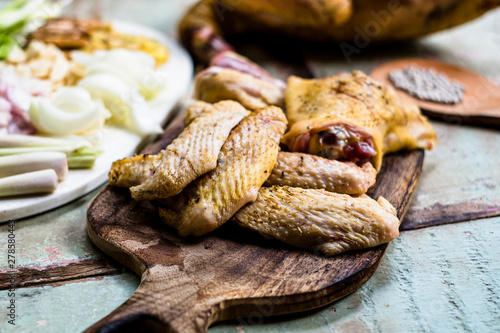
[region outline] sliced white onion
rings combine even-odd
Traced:
[[[89,91],[93,98],[101,99],[106,107],[112,114],[110,121],[115,124],[126,127],[134,131],[140,135],[156,134],[161,132],[161,126],[150,116],[151,112],[149,105],[144,98],[135,87],[129,85],[124,81],[109,73],[101,73],[92,75],[86,77],[79,82],[78,86],[84,88]]]
[[[93,100],[90,94],[85,89],[77,87],[69,87],[67,88],[62,88],[56,92],[50,100],[39,97],[33,98],[29,112],[30,119],[40,133],[55,135],[66,135],[80,133],[102,125],[109,114],[100,101]]]
[[[108,51],[101,51],[95,52],[93,56],[86,55],[82,55],[81,52],[72,52],[72,58],[86,68],[87,75],[101,74],[104,73],[111,74],[119,78],[128,84],[134,86],[143,96],[147,100],[153,99],[158,93],[166,88],[166,78],[155,68],[155,59],[147,53],[122,49],[115,49]]]

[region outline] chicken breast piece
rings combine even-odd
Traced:
[[[301,153],[279,152],[277,163],[270,176],[264,184],[267,187],[275,185],[288,186],[312,189],[323,189],[327,191],[332,192],[354,195],[360,195],[365,193],[369,188],[375,184],[377,171],[370,162],[364,163],[361,167],[351,162],[343,162],[335,160],[331,160],[317,156],[308,154]]]
[[[261,188],[256,201],[246,206],[235,214],[236,223],[265,235],[271,236],[284,242],[298,247],[318,250],[327,255],[335,255],[346,251],[364,249],[388,242],[396,238],[399,234],[399,221],[394,208],[388,201],[381,197],[376,201],[365,195],[357,197],[313,189],[305,189],[283,186],[275,186],[266,188]]]
[[[178,230],[180,236],[195,235],[202,235],[215,229],[224,223],[245,204],[255,200],[259,189],[269,176],[276,162],[279,149],[279,142],[286,128],[286,119],[282,110],[277,107],[267,107],[253,113],[236,126],[223,146],[219,155],[217,168],[199,178],[178,195],[163,201],[166,206],[159,208],[160,217],[164,223]]]
[[[115,162],[109,174],[110,184],[121,186],[131,186],[132,197],[137,200],[149,200],[167,198],[177,194],[192,181],[201,175],[217,167],[217,157],[232,128],[238,124],[249,112],[239,104],[233,101],[223,101],[212,106],[189,124],[183,132],[164,150],[158,154],[141,157],[139,156]]]

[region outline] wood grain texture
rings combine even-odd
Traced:
[[[141,284],[132,297],[109,315],[89,328],[86,332],[110,332],[123,330],[136,331],[144,330],[176,332],[205,332],[210,324],[218,321],[245,316],[263,306],[270,308],[266,316],[301,311],[322,306],[351,293],[370,278],[379,264],[388,246],[384,244],[372,249],[347,253],[332,258],[294,248],[276,241],[266,240],[259,236],[230,223],[203,237],[182,239],[173,231],[160,223],[156,209],[151,203],[131,200],[128,189],[106,186],[89,205],[87,230],[92,241],[105,252],[142,276]],[[424,154],[421,150],[390,155],[386,157],[376,186],[369,194],[374,197],[384,196],[396,207],[400,220],[404,215],[420,174]],[[182,127],[178,117],[165,132],[179,133]],[[166,146],[175,135],[163,135],[156,147]]]
[[[16,277],[16,287],[27,287],[40,284],[44,284],[92,277],[119,274],[123,271],[122,266],[111,260],[106,258],[96,259],[92,258],[65,265],[57,265],[46,267],[21,267],[17,270]],[[0,271],[0,290],[9,289],[11,285],[11,273],[8,271]]]
[[[450,224],[434,228],[426,228],[402,233],[390,246],[377,270],[367,283],[348,296],[318,309],[286,315],[267,317],[271,309],[268,305],[260,306],[247,316],[211,326],[208,333],[321,333],[438,332],[463,332],[496,333],[500,316],[500,262],[497,258],[500,245],[500,217],[476,221]],[[17,302],[21,315],[16,323],[16,329],[6,332],[80,332],[101,319],[128,299],[140,283],[136,273],[105,276],[101,279],[70,280],[71,283],[61,284],[39,285],[28,288],[19,288]],[[8,291],[0,291],[0,300],[6,300]]]
[[[496,216],[500,214],[500,168],[498,168],[497,148],[500,143],[500,132],[490,129],[433,122],[439,141],[434,150],[426,152],[426,159],[423,167],[422,176],[413,200],[402,224],[403,230],[467,221],[480,218]]]
[[[488,217],[496,216],[500,215],[500,206],[494,205],[468,202],[459,204],[444,205],[437,203],[430,207],[422,209],[408,211],[400,226],[400,230],[410,230],[458,222],[475,220]]]

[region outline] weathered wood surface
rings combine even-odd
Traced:
[[[499,218],[492,218],[405,232],[389,247],[388,254],[370,281],[351,295],[321,310],[271,319],[262,319],[257,315],[266,316],[268,308],[257,309],[256,313],[233,322],[211,328],[209,332],[331,332],[444,331],[497,332],[495,325],[500,321],[498,300],[500,296],[497,255],[500,251],[498,234]],[[498,215],[500,203],[499,132],[462,125],[453,118],[433,120],[440,142],[433,151],[427,152],[421,179],[403,225],[409,228]],[[332,74],[341,70],[361,69],[369,73],[377,64],[398,58],[419,56],[440,59],[478,72],[500,84],[500,37],[500,11],[496,11],[475,22],[413,43],[364,48],[348,62],[335,45],[329,52],[307,48],[291,57],[307,59],[305,69],[316,76]],[[86,281],[75,279],[65,281],[70,283],[19,289],[19,325],[11,330],[1,320],[0,328],[9,332],[57,332],[82,330],[97,321],[125,301],[140,284],[133,272],[98,279],[91,278]],[[92,245],[85,232],[85,209],[94,193],[54,211],[17,222],[18,258],[21,266],[36,269],[50,277],[50,268],[91,260],[114,262]],[[77,16],[84,17],[103,10],[103,17],[130,20],[153,26],[173,36],[176,22],[181,13],[193,0],[152,1],[76,0],[70,11]],[[245,52],[259,61],[261,54],[265,66],[278,76],[290,73],[290,66],[277,63],[266,50],[259,50],[247,45]],[[6,291],[0,291],[0,305],[8,302]],[[7,229],[4,224],[0,229],[0,239],[5,239]],[[2,255],[0,270],[5,269],[5,259]],[[34,297],[24,297],[25,291]],[[24,280],[29,285],[35,281]]]
[[[498,301],[500,294],[498,247],[500,243],[500,217],[453,224],[405,232],[391,244],[382,262],[370,280],[354,293],[325,307],[305,312],[269,318],[271,306],[263,306],[246,316],[242,316],[232,321],[215,325],[209,329],[209,333],[270,333],[293,332],[303,333],[438,332],[462,332],[497,333],[500,319],[500,305]],[[101,319],[129,298],[139,285],[139,277],[133,272],[96,279],[79,280],[58,286],[52,284],[18,289],[19,318],[15,329],[10,329],[0,321],[0,328],[7,332],[55,332],[79,332]],[[0,304],[6,304],[8,291],[0,291]]]
[[[72,202],[62,207],[43,214],[19,221],[15,224],[16,246],[16,265],[19,272],[16,276],[17,280],[16,285],[19,287],[98,275],[119,274],[123,267],[112,260],[102,255],[100,251],[89,241],[86,234],[85,219],[88,202],[99,190],[95,190],[87,195]],[[0,289],[8,288],[10,275],[7,265],[7,256],[0,259]],[[0,228],[2,239],[6,239],[8,226],[4,223]]]
[[[500,174],[498,148],[500,144],[500,131],[496,130],[466,126],[459,126],[438,122],[432,122],[436,130],[439,142],[435,149],[426,153],[426,159],[423,169],[423,174],[413,201],[402,225],[403,230],[470,220],[500,215]]]
[[[59,263],[45,267],[32,266],[20,267],[16,273],[17,287],[26,287],[40,284],[44,284],[83,278],[118,274],[123,272],[123,267],[114,261],[107,258],[100,258],[98,259],[83,259],[73,262],[69,262]],[[9,289],[11,285],[10,275],[9,271],[0,271],[0,290]]]
[[[69,283],[51,283],[34,287],[21,288],[16,291],[17,318],[15,328],[2,319],[0,325],[0,332],[31,333],[37,332],[44,333],[79,332],[86,327],[97,321],[113,308],[120,304],[132,294],[139,283],[139,278],[133,272],[127,272],[123,274],[112,276],[103,276],[81,280],[73,280]],[[3,289],[0,293],[0,304],[4,305],[8,300],[8,291]]]
[[[88,232],[92,241],[107,254],[134,270],[141,277],[141,284],[132,297],[108,316],[89,328],[86,332],[121,331],[126,327],[130,332],[145,329],[157,332],[205,332],[210,324],[248,314],[263,306],[273,306],[273,314],[291,313],[318,307],[334,301],[354,291],[371,277],[382,259],[388,244],[371,249],[329,257],[293,248],[279,242],[266,240],[262,237],[230,223],[203,237],[192,239],[178,237],[174,231],[162,225],[155,207],[147,202],[137,202],[131,199],[128,189],[106,186],[90,203],[87,215]],[[396,153],[386,157],[374,188],[368,193],[375,198],[383,196],[395,206],[400,220],[404,216],[420,176],[424,153],[420,151]],[[184,128],[183,113],[179,115],[167,128],[158,142],[145,149],[148,153],[157,153],[171,142]]]

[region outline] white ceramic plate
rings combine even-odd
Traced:
[[[60,184],[55,192],[47,195],[6,198],[0,198],[0,222],[5,222],[9,220],[22,218],[43,212],[60,206],[90,192],[105,182],[112,162],[118,159],[133,155],[142,141],[140,137],[128,131],[117,128],[107,127],[102,132],[102,142],[98,147],[103,152],[97,159],[94,168],[90,170],[70,170],[67,178]],[[141,35],[158,41],[166,46],[169,51],[169,58],[166,64],[159,68],[161,75],[167,78],[167,89],[153,100],[150,103],[153,113],[152,115],[160,124],[174,107],[187,92],[192,78],[193,68],[190,56],[186,52],[176,41],[170,39],[160,32],[145,26],[129,22],[113,21],[113,27],[120,32],[127,34]]]

